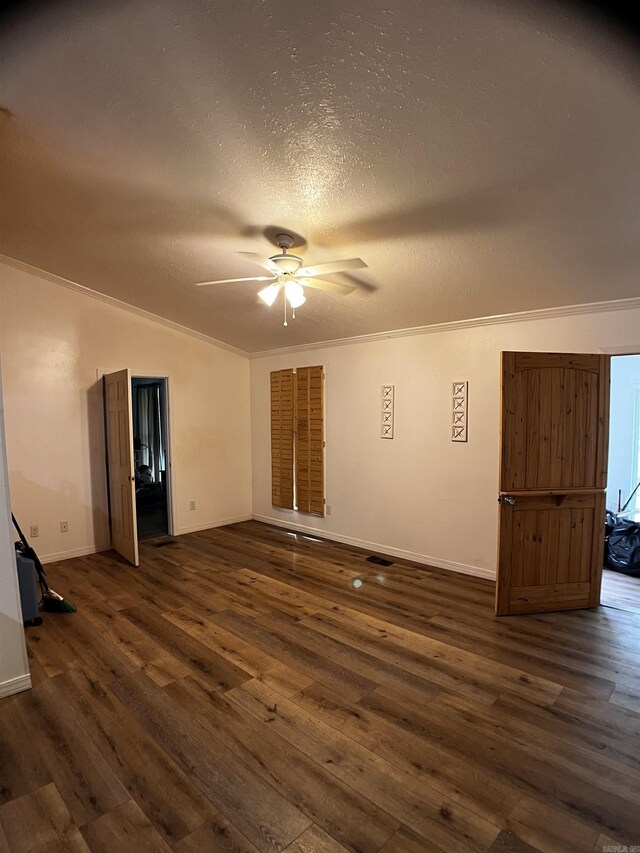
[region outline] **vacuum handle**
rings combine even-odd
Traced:
[[[25,547],[29,547],[28,543],[25,536],[20,527],[13,513],[11,513],[12,521],[15,528],[18,534],[20,540]]]
[[[24,549],[24,555],[33,560],[39,579],[41,586],[44,591],[48,591],[49,587],[46,578],[45,570],[34,549],[30,546],[15,517],[12,512],[12,520]]]

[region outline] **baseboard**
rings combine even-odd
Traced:
[[[76,557],[85,556],[109,550],[111,547],[110,543],[98,546],[86,546],[61,552],[39,555],[41,562],[45,564],[56,562]],[[174,535],[177,536],[236,523],[252,520],[253,516],[250,513],[245,515],[224,519],[217,521],[211,521],[198,525],[181,527],[177,529]]]
[[[86,546],[50,554],[39,555],[40,561],[44,564],[56,562],[69,559],[76,557],[85,556],[109,550],[111,546],[108,544],[97,546]]]
[[[350,545],[383,555],[393,556],[406,560],[430,566],[489,580],[496,581],[495,571],[479,567],[447,560],[413,552],[334,533],[306,525],[279,520],[265,516],[253,514],[253,520],[279,527],[302,532],[318,538]]]
[[[211,521],[203,524],[192,526],[181,527],[176,530],[176,535],[182,535],[196,532],[251,520],[255,517],[251,514],[239,516],[217,521]]]
[[[282,528],[294,530],[323,539],[353,546],[377,553],[396,557],[424,565],[495,581],[495,572],[489,569],[439,558],[339,534],[303,524],[275,519],[267,516],[248,514],[210,522],[178,528],[175,535],[183,535],[250,520],[254,520]],[[101,552],[110,549],[110,544],[96,547],[86,547],[40,556],[41,562],[45,564]]]
[[[32,685],[30,673],[26,674],[0,683],[0,698],[1,698],[30,689]]]

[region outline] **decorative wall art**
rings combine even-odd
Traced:
[[[380,437],[386,439],[393,439],[394,435],[394,385],[381,385],[381,412]]]
[[[459,381],[452,384],[452,441],[457,442],[466,442],[468,439],[468,381]]]

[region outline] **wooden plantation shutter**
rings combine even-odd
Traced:
[[[299,511],[324,515],[324,445],[323,402],[323,366],[298,368],[296,372],[296,393],[295,397],[296,417],[295,440],[296,505]]]
[[[280,508],[294,509],[293,482],[294,420],[294,393],[293,370],[289,369],[271,372],[271,451],[272,473],[272,505]]]

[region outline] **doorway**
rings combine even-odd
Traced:
[[[170,519],[168,441],[167,378],[135,376],[131,378],[131,387],[135,489],[135,499],[138,539],[143,540],[169,534],[171,529]]]
[[[171,464],[170,453],[169,379],[165,376],[132,376],[128,367],[118,371],[102,374],[104,393],[107,476],[107,493],[112,548],[134,566],[139,566],[139,539],[147,539],[173,533]]]
[[[611,366],[610,414],[607,501],[607,509],[615,514],[624,513],[628,517],[640,514],[640,489],[635,490],[640,478],[640,354],[612,356]]]
[[[608,469],[608,482],[606,494],[608,533],[603,580],[602,603],[620,609],[640,611],[640,354],[612,355],[611,362],[610,412]]]

